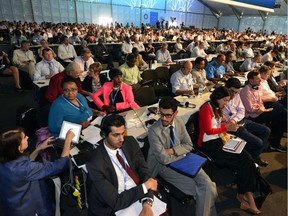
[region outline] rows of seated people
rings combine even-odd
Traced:
[[[171,86],[170,93],[174,95],[186,95],[191,96],[201,89],[219,82],[226,82],[224,87],[217,88],[210,96],[210,101],[206,103],[200,108],[199,117],[199,137],[196,144],[210,157],[219,164],[237,172],[238,199],[241,203],[240,208],[247,210],[254,214],[260,214],[260,210],[256,207],[252,193],[255,188],[253,184],[256,173],[254,163],[264,167],[269,164],[260,157],[262,151],[270,149],[281,152],[287,152],[286,147],[280,144],[283,133],[287,131],[287,115],[286,76],[284,72],[279,80],[273,76],[273,70],[282,63],[272,61],[282,54],[276,49],[272,49],[262,56],[251,49],[251,43],[247,43],[241,54],[237,54],[236,44],[231,41],[219,45],[217,57],[210,62],[206,60],[207,55],[203,51],[206,43],[193,40],[195,46],[190,52],[196,58],[194,62],[185,61],[183,65],[168,77]],[[77,56],[73,45],[69,43],[69,37],[63,36],[63,44],[59,45],[57,55],[62,61],[61,63],[54,59],[56,55],[51,49],[44,47],[41,53],[44,59],[36,64],[33,53],[29,51],[29,41],[22,40],[20,48],[14,51],[13,62],[19,69],[27,72],[34,80],[50,79],[49,85],[45,93],[45,98],[51,105],[49,113],[48,126],[52,136],[58,136],[63,120],[81,124],[83,128],[87,128],[93,116],[122,112],[128,109],[136,109],[140,106],[135,102],[134,97],[141,88],[149,88],[142,78],[136,62],[141,62],[140,51],[137,47],[132,54],[130,37],[126,37],[123,49],[125,57],[125,63],[116,68],[112,65],[109,71],[109,82],[106,76],[101,76],[102,64],[93,60],[91,51],[87,47],[82,50],[82,56]],[[96,162],[92,160],[88,165],[91,180],[100,181],[92,187],[90,202],[94,203],[89,210],[95,215],[99,210],[111,213],[131,204],[133,199],[126,200],[129,195],[124,195],[126,190],[133,188],[138,190],[137,199],[143,198],[149,189],[156,190],[158,184],[151,178],[157,174],[197,200],[196,205],[196,215],[216,215],[216,210],[214,204],[217,194],[215,185],[202,169],[194,179],[186,177],[164,166],[192,150],[192,143],[183,123],[177,116],[177,104],[172,97],[163,97],[159,103],[160,119],[149,130],[148,136],[151,146],[148,155],[148,166],[137,153],[138,148],[130,148],[131,154],[124,151],[124,156],[133,158],[133,163],[137,164],[147,171],[148,167],[153,175],[139,176],[142,184],[140,190],[138,181],[129,178],[127,184],[129,188],[122,181],[119,189],[99,180],[97,171],[106,168],[103,166],[99,168]],[[108,115],[101,128],[104,140],[95,154],[99,151],[106,151],[116,157],[116,150],[129,140],[123,138],[125,121],[114,115]],[[222,143],[220,135],[227,132],[232,133],[246,141],[245,151],[239,155],[223,152],[219,147]],[[16,157],[22,154],[27,147],[27,138],[22,131],[9,131],[0,138],[4,140],[12,134],[19,134],[21,142],[14,146],[20,152]],[[165,42],[155,54],[158,63],[171,63],[172,59]],[[179,39],[175,45],[175,49],[179,55],[184,54],[192,46],[185,48],[181,47]],[[242,75],[248,70],[247,83],[244,88],[236,77]],[[74,134],[68,133],[66,147],[63,151],[64,159],[69,153],[69,144]],[[49,147],[49,140],[37,148],[31,159],[35,159],[40,150]],[[57,162],[61,169],[68,168],[67,158]],[[119,204],[116,200],[118,193],[122,193],[125,198],[125,204]],[[147,211],[153,201],[148,195],[146,205],[143,200],[143,209]],[[14,67],[5,65],[4,71],[13,73]],[[1,151],[1,163],[9,163],[10,158],[2,157]],[[83,71],[89,72],[82,82],[80,77]],[[112,208],[109,202],[111,193],[114,197]],[[99,56],[105,58],[109,54],[98,52]],[[2,59],[9,60],[6,54],[2,52]],[[105,170],[103,175],[107,175],[112,166]],[[104,201],[99,201],[99,197],[105,197]],[[102,39],[98,39],[98,44],[103,43]],[[238,62],[239,58],[243,58],[242,63]],[[177,39],[181,33],[175,33]],[[115,137],[120,137],[119,143]],[[7,207],[12,206],[7,202]],[[125,53],[126,47],[129,51]],[[22,87],[16,86],[18,90]]]

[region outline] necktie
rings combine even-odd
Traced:
[[[136,184],[137,185],[141,184],[140,183],[139,177],[135,174],[135,172],[127,165],[129,164],[124,164],[124,161],[122,157],[119,153],[119,151],[117,151],[116,156],[118,160],[122,166],[126,171],[128,174],[133,180]]]
[[[88,71],[87,64],[86,60],[84,63],[84,71]]]
[[[174,146],[174,133],[173,126],[168,127],[170,128],[170,148],[173,148]]]
[[[54,70],[52,62],[48,62],[50,74],[54,74]]]
[[[17,45],[20,46],[20,41],[21,40],[17,39]]]

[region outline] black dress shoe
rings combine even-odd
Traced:
[[[259,166],[264,167],[268,166],[270,164],[268,162],[264,161],[260,158],[259,158],[255,160],[255,164],[256,162]]]

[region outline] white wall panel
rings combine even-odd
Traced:
[[[41,22],[43,21],[43,17],[42,6],[41,0],[31,0],[32,4],[34,19],[35,22]]]
[[[252,30],[257,32],[261,30],[262,30],[263,26],[263,22],[264,23],[262,19],[260,18],[262,17],[246,17],[244,16],[241,20],[240,27],[239,31],[244,31],[249,27],[251,27]]]
[[[60,0],[59,4],[60,8],[60,22],[68,22],[69,20],[68,12],[69,8],[68,3],[67,1],[62,1]]]
[[[22,1],[12,0],[11,2],[11,6],[13,9],[13,16],[15,19],[16,17],[18,21],[19,20],[24,21],[25,19],[24,20],[23,8]]]
[[[68,3],[68,20],[70,23],[74,23],[77,22],[76,16],[76,12],[75,3],[74,1],[70,1],[66,2]]]
[[[202,28],[202,25],[203,15],[195,14],[187,14],[186,26],[195,26],[197,28]]]
[[[288,22],[287,17],[268,17],[268,18],[265,22],[264,29],[268,32],[266,33],[271,33],[273,31],[278,34],[288,34],[288,28],[287,30],[288,24]]]
[[[50,0],[51,10],[52,17],[52,21],[55,23],[59,23],[61,22],[60,9],[61,11],[60,6],[59,0]]]
[[[215,27],[217,27],[217,20],[215,16],[211,15],[204,15],[203,20],[203,24],[202,28],[211,29]]]
[[[239,23],[237,17],[233,15],[234,16],[222,16],[220,19],[218,28],[221,29],[229,29],[234,31],[238,31],[238,27]]]
[[[2,15],[4,20],[10,21],[14,21],[13,10],[12,11],[11,1],[3,0],[2,0],[1,5]]]
[[[22,2],[23,13],[24,21],[31,22],[35,21],[34,20],[33,14],[31,1],[29,0],[24,0],[20,1]]]

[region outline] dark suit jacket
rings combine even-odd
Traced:
[[[118,183],[117,176],[110,158],[105,148],[102,139],[99,145],[91,157],[90,161],[86,164],[88,172],[88,176],[91,188],[89,192],[88,200],[89,204],[89,216],[103,216],[114,215],[115,212],[119,210],[127,207],[146,196],[152,198],[154,192],[150,191],[145,195],[143,191],[142,185],[137,185],[137,186],[118,194]],[[125,137],[122,149],[131,169],[137,173],[142,184],[150,178],[150,173],[138,144],[134,137],[130,136],[125,136]]]

